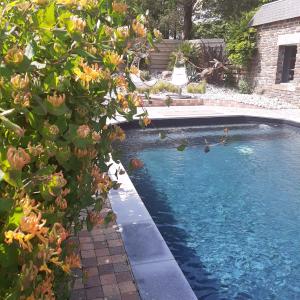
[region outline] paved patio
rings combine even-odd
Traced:
[[[79,235],[80,254],[82,263],[82,272],[79,277],[75,281],[70,300],[139,300],[140,297],[135,284],[131,270],[120,234],[117,230],[117,226],[115,225],[108,228],[103,228],[103,226],[97,226],[90,233],[86,230],[81,231]]]

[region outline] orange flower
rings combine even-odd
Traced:
[[[11,79],[11,83],[13,88],[17,90],[20,90],[28,88],[30,80],[29,82],[29,79],[27,72],[23,78],[20,74],[14,75]]]
[[[118,140],[122,141],[125,140],[126,136],[125,133],[121,127],[117,126],[115,126],[114,129],[115,129],[114,131],[110,133],[110,140],[115,141],[113,140]]]
[[[141,37],[145,37],[147,33],[147,31],[144,25],[138,21],[136,20],[134,20],[132,24],[133,31],[137,34],[137,36]]]
[[[138,159],[131,159],[130,163],[130,167],[135,170],[138,169],[142,168],[144,165],[142,161]]]
[[[7,53],[4,58],[6,64],[19,64],[23,62],[24,56],[23,51],[17,48],[12,48],[7,51]]]
[[[151,124],[151,118],[150,120],[147,116],[143,118],[143,122],[146,127]]]
[[[138,75],[140,71],[139,70],[136,66],[131,66],[129,70],[130,73],[136,75]]]
[[[19,105],[24,108],[30,106],[30,101],[32,97],[31,93],[30,92],[26,92],[22,91],[16,94],[14,93],[13,92],[12,96],[14,99],[14,104]]]
[[[155,29],[154,30],[153,32],[156,39],[161,39],[162,38],[162,34],[159,30]]]
[[[81,125],[77,130],[77,134],[79,137],[84,139],[84,138],[88,137],[89,133],[90,135],[91,130],[89,126],[87,125]]]
[[[72,254],[66,257],[65,262],[66,264],[70,266],[70,268],[81,268],[81,264],[80,257],[77,255],[73,253]]]
[[[67,199],[65,199],[60,196],[58,196],[55,201],[56,205],[62,210],[63,210],[67,209],[68,205],[67,201],[65,200]]]
[[[79,32],[84,32],[84,30],[86,26],[86,21],[85,21],[81,18],[77,16],[72,16],[70,19],[72,23],[72,27],[74,31]]]
[[[21,218],[20,223],[20,230],[33,236],[39,238],[41,242],[47,244],[48,240],[44,235],[48,233],[48,228],[44,227],[45,223],[46,225],[46,220],[42,219],[42,216],[40,212],[37,214],[33,212],[32,212],[27,215]]]
[[[119,38],[127,38],[129,35],[129,27],[127,26],[121,26],[123,27],[119,27],[116,29],[116,33]]]
[[[22,249],[27,250],[30,252],[32,252],[33,247],[30,241],[30,240],[34,238],[34,235],[30,234],[26,234],[26,235],[18,230],[18,228],[14,231],[8,230],[10,231],[5,232],[5,243],[10,244],[12,244],[14,239],[15,240],[16,240],[22,248]]]
[[[47,101],[52,104],[52,106],[56,107],[56,108],[61,106],[65,101],[66,96],[64,95],[66,94],[63,94],[59,96],[58,96],[55,92],[53,96],[48,95],[47,97]]]
[[[117,66],[118,66],[123,63],[123,57],[119,55],[118,54],[117,52],[113,51],[108,51],[105,53],[104,60],[105,62],[109,64],[111,64]]]
[[[124,3],[114,1],[112,4],[112,8],[114,12],[122,14],[126,13],[128,9],[128,6]]]
[[[92,138],[95,143],[97,143],[101,140],[101,136],[98,132],[94,131],[92,134]]]
[[[22,170],[24,166],[30,163],[30,157],[24,149],[20,147],[17,149],[13,147],[9,147],[8,151],[7,152],[7,159],[9,163],[11,168],[17,170]]]

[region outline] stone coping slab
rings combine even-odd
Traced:
[[[109,197],[113,211],[117,214],[117,221],[124,245],[140,295],[143,300],[195,300],[197,299],[193,291],[164,240],[137,192],[127,173],[118,176],[118,181],[121,185],[121,189],[110,192]],[[114,178],[116,169],[123,168],[121,164],[114,163],[110,170],[110,176]]]

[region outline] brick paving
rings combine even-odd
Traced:
[[[79,233],[79,246],[82,265],[82,272],[79,272],[78,276],[75,280],[70,300],[141,300],[131,270],[120,233],[117,230],[116,225],[105,229],[102,225],[96,227],[90,232],[84,230]]]

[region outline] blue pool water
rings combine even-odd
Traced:
[[[131,157],[139,157],[145,164],[143,169],[131,174],[131,178],[150,213],[199,299],[243,299],[266,300],[272,299],[289,300],[300,299],[300,130],[292,127],[282,126],[248,124],[228,126],[230,138],[227,145],[215,147],[206,155],[203,150],[205,137],[211,143],[218,141],[223,132],[224,126],[207,127],[174,128],[142,130],[129,130],[127,134],[127,142],[122,145],[122,162],[126,165]],[[182,139],[187,139],[190,145],[185,152],[178,152],[176,148]],[[160,140],[158,136],[162,130],[171,138]]]

